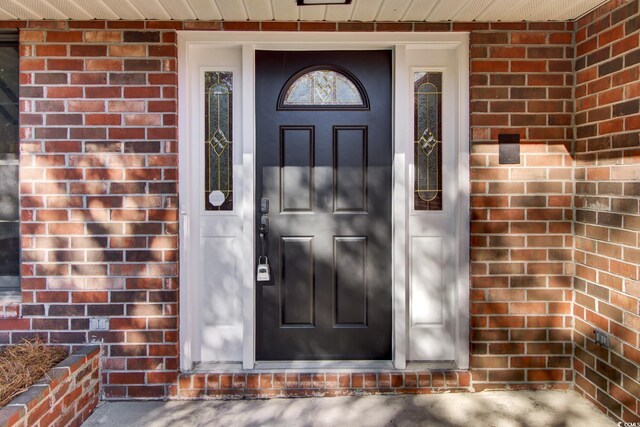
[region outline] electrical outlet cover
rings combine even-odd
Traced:
[[[90,318],[90,321],[89,330],[94,331],[101,331],[108,330],[109,328],[109,318],[107,317],[92,317],[94,318]]]
[[[602,345],[603,347],[608,348],[609,348],[609,336],[606,332],[599,330],[595,330],[595,338],[596,344]]]

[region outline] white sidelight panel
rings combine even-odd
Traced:
[[[243,292],[241,263],[243,259],[242,246],[243,233],[242,130],[241,98],[242,92],[241,47],[216,46],[193,44],[181,51],[180,60],[182,77],[180,89],[181,100],[189,100],[180,104],[180,159],[181,261],[181,369],[192,369],[198,362],[241,362],[243,355]]]
[[[409,311],[410,322],[409,329],[409,361],[453,361],[455,357],[455,325],[457,313],[453,311],[452,289],[455,283],[452,269],[449,265],[455,261],[451,254],[452,247],[444,242],[442,237],[435,237],[413,236],[411,240],[410,252]]]
[[[445,298],[442,273],[443,250],[441,237],[411,237],[411,253],[410,308],[411,328],[426,328],[434,326],[442,326],[444,322],[444,308]]]
[[[242,288],[238,284],[238,262],[240,258],[238,239],[234,237],[203,237],[203,243],[205,258],[201,299],[202,303],[202,343],[201,356],[203,361],[237,361],[242,359]]]
[[[407,361],[412,362],[435,361],[452,361],[465,368],[465,358],[459,352],[464,348],[459,331],[467,328],[468,304],[465,299],[467,289],[460,289],[467,281],[460,281],[460,274],[466,274],[458,263],[467,259],[458,253],[457,236],[458,218],[468,213],[462,211],[466,205],[462,197],[459,158],[464,149],[466,139],[460,130],[461,117],[464,113],[459,104],[462,82],[459,76],[459,51],[463,46],[439,48],[423,46],[409,46],[406,53],[407,73],[410,82],[405,103],[410,112],[404,119],[404,124],[408,130],[406,150],[409,166],[407,173],[409,264],[408,296],[409,302],[408,348]]]

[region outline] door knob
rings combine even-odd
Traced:
[[[264,197],[260,199],[260,206],[259,208],[260,214],[268,214],[269,212],[269,199]]]

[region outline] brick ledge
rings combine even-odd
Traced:
[[[79,425],[92,413],[99,401],[99,368],[100,346],[90,345],[80,348],[50,370],[44,377],[32,385],[25,391],[17,396],[5,406],[0,408],[0,427],[44,425]]]

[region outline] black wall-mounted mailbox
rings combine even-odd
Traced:
[[[499,164],[520,164],[520,134],[499,134]]]

